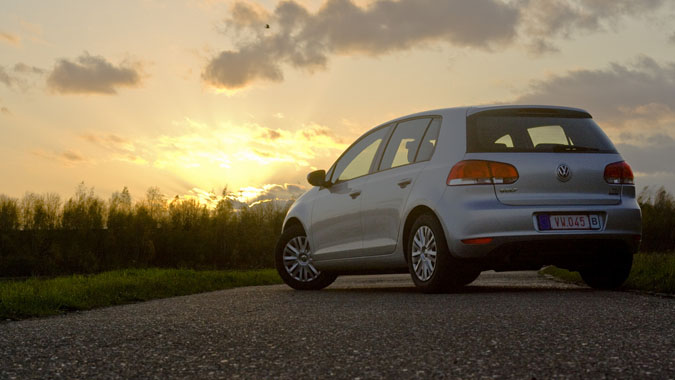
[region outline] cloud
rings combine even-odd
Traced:
[[[625,143],[617,144],[617,148],[621,155],[631,166],[636,178],[636,183],[639,187],[648,186],[654,188],[664,186],[671,192],[675,192],[675,169],[672,164],[675,160],[675,140],[669,135],[658,134],[645,138],[640,138],[639,136],[630,143]]]
[[[572,70],[560,75],[554,75],[546,79],[533,82],[528,92],[518,97],[514,102],[525,104],[554,104],[580,107],[589,110],[594,117],[610,124],[614,127],[623,127],[639,122],[649,128],[664,127],[664,123],[669,124],[675,120],[675,63],[659,63],[647,56],[640,56],[630,64],[611,63],[607,68],[593,70],[585,69]]]
[[[294,131],[280,129],[274,130],[259,126],[253,128],[258,131],[258,139],[248,141],[248,148],[238,151],[237,158],[257,161],[263,164],[275,162],[280,163],[295,163],[301,166],[310,166],[309,161],[315,159],[318,155],[328,153],[338,153],[345,149],[346,145],[341,138],[335,136],[331,129],[317,124],[313,124]]]
[[[16,78],[12,76],[8,73],[4,67],[0,66],[0,83],[2,83],[8,87],[12,87],[16,81]]]
[[[5,115],[11,115],[11,113],[10,111],[7,107],[3,106],[1,107],[0,108],[0,112]]]
[[[111,154],[110,159],[120,161],[132,163],[140,165],[145,165],[149,162],[142,156],[148,156],[147,152],[144,152],[140,149],[130,140],[114,134],[104,134],[86,133],[79,136],[85,141],[91,144],[107,151]]]
[[[281,185],[277,184],[267,184],[262,187],[262,189],[258,189],[260,194],[247,201],[251,205],[268,201],[281,201],[283,202],[297,199],[301,195],[307,190],[307,187],[293,184],[285,184]]]
[[[0,41],[11,45],[18,46],[22,43],[20,37],[14,34],[9,33],[0,31]]]
[[[626,0],[523,0],[521,2],[522,22],[519,29],[520,34],[525,37],[525,43],[531,52],[539,54],[558,50],[551,40],[555,38],[570,38],[577,34],[600,31],[616,27],[621,19],[629,17],[637,17],[654,12],[662,7],[664,0],[646,0],[642,1]]]
[[[86,133],[79,136],[84,140],[110,150],[119,151],[134,151],[134,146],[131,141],[122,137],[118,136],[114,134],[100,134]]]
[[[28,76],[33,75],[40,75],[45,71],[37,67],[27,65],[23,63],[17,63],[11,70],[0,65],[0,82],[10,88],[18,88],[26,91],[33,83],[30,82]]]
[[[675,169],[672,164],[675,159],[675,141],[671,136],[662,134],[656,134],[643,139],[637,138],[630,143],[625,143],[617,144],[617,148],[622,155],[630,164],[634,171],[647,174],[655,174],[661,172],[675,174]]]
[[[14,65],[13,70],[18,73],[27,74],[42,74],[46,71],[42,69],[37,67],[28,65],[20,62]]]
[[[266,128],[265,128],[261,135],[262,138],[268,140],[275,140],[281,137],[281,133],[278,131]]]
[[[35,156],[37,156],[47,160],[51,162],[59,162],[67,167],[72,167],[84,163],[89,163],[93,162],[82,155],[82,154],[77,151],[69,149],[61,152],[53,152],[41,150],[36,150],[32,152]]]
[[[667,0],[515,0],[511,1],[485,0],[466,1],[462,0],[377,0],[361,6],[353,0],[326,0],[314,13],[297,1],[279,1],[271,12],[256,3],[235,1],[224,23],[223,32],[234,38],[237,43],[212,57],[202,72],[202,79],[208,84],[220,89],[239,89],[258,81],[279,82],[284,79],[284,70],[289,67],[311,71],[326,69],[332,55],[356,54],[376,56],[432,45],[447,44],[457,47],[468,47],[486,50],[502,49],[515,44],[520,44],[536,55],[560,51],[555,42],[562,38],[571,38],[589,33],[620,29],[622,20],[657,14]]]
[[[85,161],[85,159],[82,155],[77,152],[69,150],[65,151],[60,154],[60,157],[67,161],[74,162],[80,162]]]
[[[302,185],[283,183],[285,184],[265,184],[260,187],[248,186],[240,188],[236,191],[229,191],[226,186],[222,193],[216,194],[213,190],[209,191],[197,187],[193,187],[188,190],[186,194],[176,196],[179,202],[192,199],[209,208],[215,208],[221,200],[227,200],[235,210],[244,208],[253,207],[267,203],[272,203],[277,206],[283,207],[296,199],[306,191],[308,187]]]
[[[182,133],[161,135],[153,138],[139,138],[129,139],[112,134],[96,133],[87,133],[80,136],[85,142],[109,152],[109,159],[157,167],[193,170],[197,168],[210,168],[239,169],[244,165],[248,166],[289,165],[306,168],[311,166],[309,161],[314,161],[318,158],[332,157],[343,150],[347,146],[326,127],[314,124],[308,125],[294,131],[267,128],[257,124],[235,125],[228,124],[224,126],[214,127],[187,119],[185,121],[176,123]]]
[[[86,52],[74,61],[63,59],[59,60],[47,79],[47,86],[55,92],[63,94],[116,94],[118,87],[136,87],[140,85],[141,79],[138,67],[124,63],[117,66],[110,63],[104,58],[100,56],[92,56]]]
[[[331,54],[363,54],[375,56],[435,43],[445,43],[488,50],[497,45],[511,42],[515,37],[519,14],[515,6],[494,0],[475,0],[470,2],[461,0],[444,1],[430,0],[380,0],[362,8],[349,0],[327,0],[319,10],[313,13],[295,1],[283,1],[270,13],[261,7],[238,1],[232,6],[229,18],[225,21],[226,31],[240,37],[241,41],[236,49],[223,51],[211,59],[202,73],[203,80],[210,85],[220,88],[234,89],[246,86],[257,80],[279,81],[283,79],[283,65],[312,71],[325,68]]]

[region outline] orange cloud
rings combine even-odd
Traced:
[[[21,44],[21,38],[18,36],[14,34],[9,33],[0,31],[0,41],[11,45],[18,46]]]
[[[58,162],[67,167],[72,167],[80,164],[84,164],[93,163],[93,161],[87,158],[79,152],[75,150],[70,149],[60,152],[50,152],[42,150],[36,150],[32,152],[34,155],[53,162]]]

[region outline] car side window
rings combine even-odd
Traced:
[[[512,137],[508,134],[506,134],[494,141],[494,145],[499,145],[505,148],[513,148],[514,146]]]
[[[380,170],[383,170],[409,164],[415,161],[415,157],[420,143],[430,121],[430,118],[421,118],[402,122],[398,124],[387,145],[380,166]]]
[[[434,118],[428,128],[423,139],[416,157],[415,162],[419,162],[424,161],[431,159],[433,153],[436,146],[441,124],[442,118]]]
[[[572,145],[562,127],[557,125],[549,125],[547,126],[539,126],[527,129],[529,135],[532,141],[532,144],[536,150],[539,145]]]
[[[373,161],[383,140],[387,135],[390,127],[385,127],[377,130],[362,138],[344,153],[335,165],[335,167],[332,178],[334,182],[345,181],[368,174],[370,170]]]

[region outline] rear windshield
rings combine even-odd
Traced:
[[[590,118],[526,116],[487,116],[475,115],[467,119],[467,152],[559,152],[566,153],[579,152],[602,153],[616,153],[616,149],[609,139],[594,121]]]

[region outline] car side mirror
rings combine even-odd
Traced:
[[[331,183],[325,180],[326,174],[325,170],[317,170],[312,172],[311,172],[307,175],[307,179],[310,184],[314,186],[321,186],[328,187]]]

